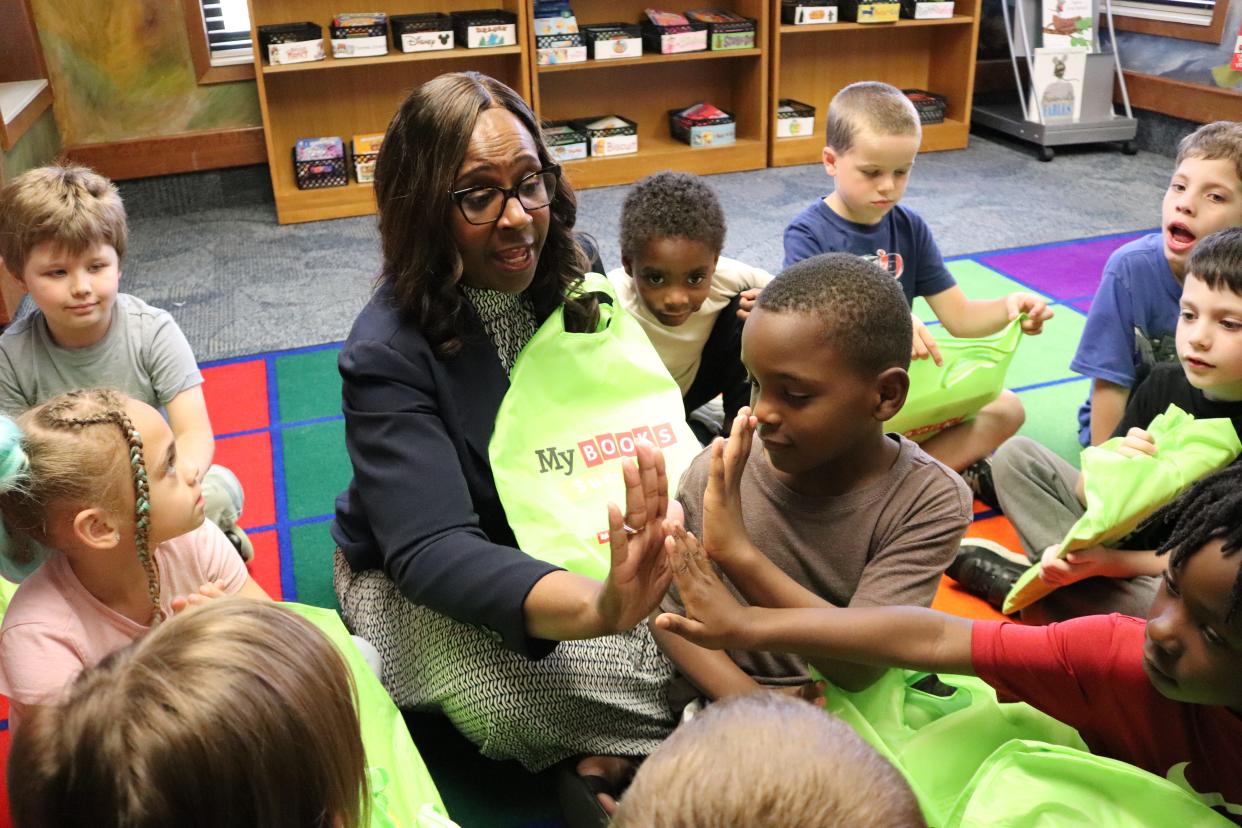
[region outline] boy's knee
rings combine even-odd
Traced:
[[[1025,410],[1017,394],[1005,388],[994,401],[984,408],[982,413],[987,413],[994,417],[998,427],[1006,432],[1006,436],[1011,436],[1017,432],[1025,422]]]
[[[991,461],[994,484],[999,488],[1014,477],[1023,474],[1022,470],[1028,465],[1028,458],[1036,455],[1041,447],[1036,441],[1024,436],[1014,436],[1002,443],[993,455]]]

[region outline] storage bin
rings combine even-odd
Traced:
[[[346,162],[343,143],[341,137],[298,138],[293,149],[296,185],[300,189],[313,189],[343,186],[347,184]]]
[[[516,30],[516,14],[500,9],[482,9],[451,13],[454,32],[458,43],[469,48],[490,48],[515,45],[517,41]]]
[[[637,123],[619,115],[610,115],[572,120],[571,125],[588,135],[589,156],[602,157],[636,153],[638,148],[637,131]]]
[[[535,16],[534,21],[534,30],[536,37],[550,35],[561,35],[579,33],[579,26],[575,16],[571,13],[563,13],[552,16]],[[536,8],[536,15],[541,14]]]
[[[900,3],[896,0],[839,0],[839,18],[844,21],[856,22],[861,24],[894,22],[899,19],[900,11]]]
[[[900,17],[910,19],[943,19],[952,18],[954,11],[954,0],[900,0]]]
[[[782,0],[781,9],[781,22],[786,24],[799,25],[819,25],[839,22],[839,12],[836,2],[809,3],[796,0]]]
[[[614,23],[602,23],[582,26],[581,31],[586,41],[589,57],[598,60],[633,58],[641,57],[643,52],[642,30],[638,24]]]
[[[707,50],[707,33],[705,29],[695,28],[683,14],[666,10],[648,9],[641,24],[644,51],[660,54],[672,54]]]
[[[394,48],[406,53],[452,49],[455,44],[451,18],[445,13],[395,14],[391,19],[391,34]]]
[[[351,144],[355,179],[360,183],[372,183],[374,179],[375,166],[380,148],[384,137],[384,133],[354,135]]]
[[[556,121],[552,122],[543,122],[542,127],[544,141],[554,159],[560,162],[584,159],[588,157],[588,136],[586,132],[578,128],[571,121]]]
[[[673,137],[695,148],[704,148],[722,146],[736,143],[735,120],[732,114],[719,109],[710,103],[700,102],[684,109],[669,111],[670,132]]]
[[[911,100],[919,114],[922,125],[938,124],[944,122],[947,106],[946,97],[923,90],[915,89],[903,89],[902,92]]]
[[[576,32],[567,34],[551,35],[536,35],[537,50],[536,55],[537,65],[547,65],[585,62],[588,58],[586,43],[585,39],[581,33]]]
[[[778,138],[803,138],[813,135],[815,131],[815,107],[793,99],[780,99],[778,103],[777,111],[776,134]]]
[[[335,16],[330,27],[330,34],[333,56],[339,58],[367,57],[385,55],[388,51],[387,33],[388,29],[387,15],[383,13],[348,13]]]
[[[270,65],[281,65],[325,60],[325,54],[322,27],[312,22],[303,22],[258,26],[258,37],[261,55]]]
[[[706,29],[708,48],[714,51],[742,49],[750,49],[755,47],[756,21],[722,9],[699,9],[687,11],[685,15],[693,27]]]

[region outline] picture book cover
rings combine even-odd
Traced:
[[[1081,116],[1082,94],[1088,48],[1059,49],[1037,48],[1033,57],[1032,80],[1035,92],[1027,120],[1048,124],[1077,122]]]

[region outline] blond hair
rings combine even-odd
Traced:
[[[1208,160],[1224,160],[1233,164],[1238,181],[1242,183],[1242,122],[1221,120],[1201,126],[1180,141],[1176,161],[1177,166],[1190,157]]]
[[[289,828],[356,828],[367,817],[367,780],[352,678],[335,647],[305,619],[273,603],[225,597],[173,618],[144,638],[82,673],[58,704],[31,710],[13,737],[9,783],[13,821],[18,828],[213,826],[232,825]]]
[[[899,773],[844,723],[806,702],[777,693],[763,692],[718,702],[675,731],[640,768],[622,801],[610,828],[706,828],[710,826],[746,826],[750,828],[836,828],[921,828],[926,825],[913,793]]]
[[[128,233],[125,209],[115,186],[106,178],[83,166],[75,165],[51,165],[26,171],[0,190],[0,257],[12,275],[21,278],[30,252],[38,244],[49,240],[58,248],[77,256],[98,244],[111,244],[120,260],[124,256]]]
[[[878,136],[905,135],[921,135],[921,123],[918,113],[910,99],[897,88],[883,82],[856,82],[840,90],[830,102],[827,119],[827,145],[840,154],[852,149],[860,128],[865,128]]]

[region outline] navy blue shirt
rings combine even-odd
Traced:
[[[847,252],[874,261],[898,279],[909,303],[916,297],[934,295],[954,286],[957,282],[946,267],[928,226],[913,210],[897,205],[874,225],[860,224],[840,217],[820,198],[803,211],[789,224],[784,233],[785,267],[812,256],[830,252]]]

